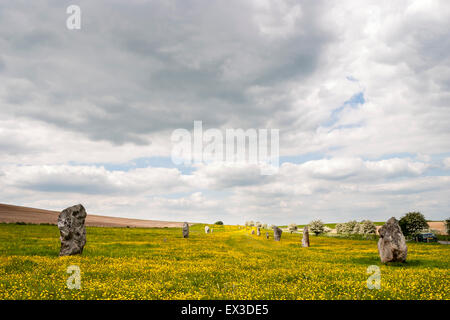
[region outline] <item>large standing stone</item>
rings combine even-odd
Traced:
[[[304,247],[308,247],[310,246],[309,235],[309,230],[307,226],[305,226],[303,230],[302,245]]]
[[[260,236],[261,234],[260,227],[257,227],[257,236]]]
[[[85,219],[87,214],[84,207],[80,204],[64,209],[60,214],[58,218],[57,224],[60,231],[60,239],[61,243],[60,256],[65,256],[70,255],[81,254],[86,243],[86,238]]]
[[[275,226],[273,227],[274,233],[274,237],[275,241],[280,241],[281,237],[282,231],[281,229]]]
[[[397,220],[392,216],[379,230],[380,238],[378,242],[378,249],[380,257],[382,263],[391,262],[405,262],[407,255],[407,247],[405,239]]]
[[[188,238],[189,236],[189,224],[186,222],[184,222],[182,229],[183,234],[183,238]]]
[[[269,234],[270,233],[266,232],[266,239],[269,239]]]
[[[209,226],[205,226],[205,233],[208,234],[209,232]]]

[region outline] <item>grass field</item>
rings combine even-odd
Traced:
[[[450,259],[450,245],[408,243],[408,262],[404,264],[382,265],[379,259],[375,240],[357,240],[311,236],[311,248],[301,248],[301,235],[283,233],[281,242],[275,242],[270,230],[270,240],[250,234],[250,231],[231,226],[215,226],[212,234],[204,235],[204,225],[191,226],[190,239],[183,239],[179,228],[148,229],[87,227],[87,242],[83,256],[59,257],[59,231],[55,225],[30,225],[0,224],[0,299],[338,299],[449,299]],[[78,265],[81,270],[81,290],[68,290],[66,282],[69,277],[67,267],[71,265]],[[381,289],[367,289],[367,280],[370,275],[366,273],[369,265],[379,266],[381,270]]]

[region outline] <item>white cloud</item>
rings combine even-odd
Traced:
[[[449,1],[344,1],[334,2],[265,1],[194,4],[187,6],[184,1],[160,2],[79,2],[83,12],[82,30],[70,33],[65,27],[65,3],[51,1],[0,3],[3,27],[0,31],[0,182],[4,201],[47,208],[60,209],[75,202],[83,202],[96,213],[163,219],[208,221],[217,219],[237,223],[251,218],[275,223],[306,222],[317,215],[327,221],[360,218],[384,219],[411,209],[422,210],[428,218],[440,219],[448,215],[448,170],[450,166],[450,114],[448,110],[450,98],[450,40],[448,28],[450,5]],[[131,166],[128,171],[111,170],[142,158],[169,157],[171,150],[170,134],[176,128],[192,129],[194,120],[202,120],[205,128],[280,128],[280,155],[301,159],[283,163],[277,175],[263,177],[256,166],[208,164],[196,166],[191,174],[182,173],[181,169]]]

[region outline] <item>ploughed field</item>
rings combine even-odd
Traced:
[[[0,223],[17,223],[15,222],[34,224],[57,224],[57,220],[60,213],[61,212],[27,207],[4,204],[0,203]],[[140,227],[144,228],[161,227],[181,227],[183,223],[178,222],[174,222],[154,220],[147,220],[124,218],[103,216],[90,214],[86,217],[85,226],[106,227]]]
[[[180,228],[111,228],[87,227],[87,242],[82,256],[59,257],[59,229],[52,225],[30,225],[0,224],[0,299],[339,299],[450,299],[450,246],[438,244],[408,243],[408,263],[385,265],[380,263],[375,240],[360,240],[321,236],[310,236],[311,248],[301,248],[301,235],[283,233],[281,242],[274,242],[272,230],[269,241],[265,239],[265,229],[260,237],[250,234],[250,229],[239,229],[235,226],[213,226],[213,234],[204,234],[204,225],[195,225],[190,228],[190,238],[184,239]],[[381,289],[367,289],[367,279],[372,275],[366,271],[370,265],[380,266],[381,274]],[[71,276],[66,269],[72,265],[80,266],[81,274],[81,289],[68,289],[67,280]]]

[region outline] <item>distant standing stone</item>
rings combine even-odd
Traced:
[[[86,238],[85,219],[87,215],[84,207],[80,204],[64,209],[59,215],[57,224],[60,231],[60,242],[61,240],[60,256],[65,256],[69,255],[82,254],[83,249],[86,243]]]
[[[257,236],[260,236],[261,235],[260,228],[259,226],[257,229]]]
[[[185,221],[182,228],[183,238],[188,238],[189,236],[189,224],[186,222]]]
[[[275,226],[273,227],[274,233],[274,237],[275,241],[280,241],[282,233],[282,230],[279,228]]]
[[[205,233],[208,234],[210,229],[209,230],[209,226],[205,226]]]
[[[302,245],[304,247],[308,247],[310,246],[309,235],[309,230],[307,226],[305,226],[303,230]]]
[[[382,263],[391,262],[402,262],[406,261],[407,253],[407,247],[405,239],[397,220],[392,216],[379,230],[380,238],[378,242],[378,249],[380,257]]]
[[[269,239],[269,234],[270,233],[266,232],[266,239]]]
[[[251,234],[254,235],[255,233],[254,229],[252,229]]]

